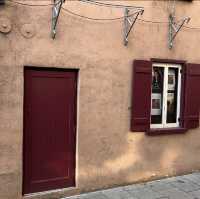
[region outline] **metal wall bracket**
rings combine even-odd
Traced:
[[[52,10],[52,24],[51,35],[53,39],[55,38],[56,34],[56,28],[58,20],[58,19],[62,5],[65,1],[66,0],[54,0],[54,4]]]
[[[140,9],[131,14],[129,14],[132,9],[126,8],[125,7],[124,16],[124,45],[127,46],[128,42],[128,38],[129,34],[131,31],[139,15],[142,15],[144,11],[144,9]]]
[[[184,24],[189,22],[190,20],[190,18],[189,17],[185,17],[182,19],[176,22],[175,19],[175,18],[171,13],[169,16],[169,49],[172,49],[173,45],[173,42],[177,34],[183,26]]]

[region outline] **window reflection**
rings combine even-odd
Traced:
[[[167,123],[176,123],[177,117],[176,119],[177,111],[177,94],[178,76],[178,69],[176,68],[169,68],[168,73],[168,84],[167,101]]]
[[[161,124],[162,122],[162,109],[163,91],[163,84],[164,72],[164,68],[158,67],[153,67],[152,76],[152,93],[151,100],[152,98],[151,105],[151,123],[154,124]]]

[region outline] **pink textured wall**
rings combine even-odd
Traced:
[[[6,21],[12,25],[11,31],[7,34],[0,33],[0,147],[0,185],[0,199],[22,199],[22,173],[23,119],[23,67],[28,65],[35,66],[73,68],[80,68],[79,81],[79,98],[77,151],[76,188],[57,191],[50,196],[56,198],[81,192],[137,182],[154,178],[159,178],[169,175],[175,175],[200,169],[200,159],[196,157],[200,152],[200,139],[199,128],[182,135],[172,135],[151,137],[141,133],[135,133],[129,132],[130,121],[132,60],[138,59],[160,58],[186,60],[193,62],[200,63],[199,48],[200,35],[198,31],[184,28],[177,36],[172,51],[167,48],[168,24],[154,24],[138,21],[130,35],[128,47],[123,46],[122,21],[115,21],[103,22],[86,20],[61,12],[57,28],[56,40],[52,40],[50,36],[51,20],[51,7],[29,7],[12,4],[8,2],[9,6],[0,7],[0,26]],[[140,18],[157,21],[168,21],[169,1],[119,1],[118,3],[144,6],[145,10],[144,15]],[[92,17],[100,17],[111,18],[123,15],[123,10],[92,6],[79,2],[65,2],[64,7],[75,12]],[[200,26],[199,12],[200,2],[195,0],[191,3],[178,1],[176,5],[176,15],[178,19],[186,15],[191,17],[190,26]],[[50,198],[49,194],[33,196],[32,198]]]

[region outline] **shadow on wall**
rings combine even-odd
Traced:
[[[104,62],[97,63],[83,71],[81,75],[86,79],[82,81],[80,91],[81,100],[80,101],[80,109],[78,143],[78,168],[77,172],[78,176],[77,185],[81,192],[94,190],[121,185],[163,177],[169,175],[176,175],[194,170],[200,169],[200,160],[195,157],[200,151],[200,147],[199,142],[200,138],[199,129],[192,130],[184,134],[178,134],[162,136],[147,136],[145,133],[129,132],[129,126],[127,123],[130,119],[129,111],[127,106],[130,102],[131,87],[127,88],[131,81],[130,69],[122,67],[129,64],[113,60],[112,63]]]
[[[177,175],[189,172],[200,168],[200,160],[196,159],[195,155],[200,151],[200,147],[198,147],[198,142],[195,137],[195,132],[180,135],[176,135],[149,137],[142,133],[122,133],[110,131],[106,136],[101,136],[101,132],[99,132],[98,142],[91,143],[91,138],[84,142],[84,155],[80,150],[81,157],[79,167],[79,187],[81,191],[89,191],[103,188],[129,184],[164,177],[170,175]]]

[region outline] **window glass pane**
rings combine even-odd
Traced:
[[[169,68],[168,73],[168,83],[167,100],[167,123],[176,123],[177,117],[176,119],[177,111],[177,99],[178,81],[178,68]]]
[[[152,76],[152,88],[151,105],[151,124],[161,124],[162,122],[162,114],[163,94],[163,88],[164,72],[164,68],[162,67],[153,67]]]

